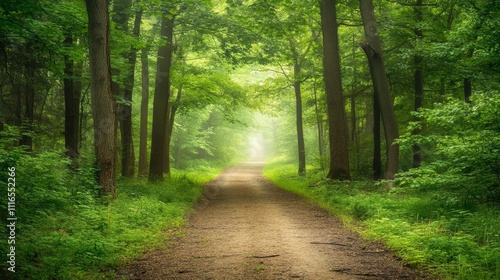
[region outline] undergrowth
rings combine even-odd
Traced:
[[[91,168],[82,168],[75,172],[69,171],[66,167],[69,162],[61,153],[45,152],[34,156],[26,154],[19,150],[8,151],[0,150],[0,166],[2,170],[0,177],[0,195],[3,199],[0,208],[0,219],[6,222],[7,208],[7,166],[16,166],[16,215],[18,219],[16,223],[16,273],[7,272],[6,254],[8,249],[6,227],[2,227],[1,232],[5,242],[0,247],[0,253],[3,257],[0,274],[0,279],[106,279],[113,278],[117,267],[127,263],[148,251],[166,246],[170,238],[177,233],[176,229],[184,223],[184,217],[192,204],[201,195],[203,183],[215,177],[221,171],[210,167],[198,172],[173,170],[171,178],[159,183],[149,184],[145,179],[127,180],[119,180],[117,186],[117,199],[113,201],[96,195],[98,187],[94,179],[95,171]]]
[[[268,163],[264,169],[265,176],[278,186],[305,197],[341,218],[346,226],[356,231],[369,240],[380,240],[406,263],[411,266],[424,269],[441,279],[500,279],[500,211],[497,207],[482,205],[474,205],[441,197],[439,192],[421,192],[395,187],[390,191],[372,181],[341,181],[337,182],[324,180],[322,173],[310,167],[307,175],[303,177],[296,176],[296,166],[277,161]]]

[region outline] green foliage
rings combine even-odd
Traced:
[[[406,135],[400,139],[400,144],[409,150],[414,142],[425,145],[431,150],[433,155],[427,159],[421,168],[409,170],[399,176],[398,181],[401,186],[424,190],[438,190],[442,192],[444,200],[459,200],[464,203],[473,202],[477,203],[492,202],[496,203],[500,202],[500,125],[499,118],[500,98],[497,93],[485,94],[474,94],[471,104],[452,99],[446,103],[437,105],[434,109],[422,110],[418,115],[425,123],[426,134],[417,136]]]
[[[112,278],[116,267],[124,264],[150,250],[168,245],[168,239],[177,232],[164,230],[177,228],[184,223],[184,217],[189,208],[201,194],[202,183],[214,178],[219,170],[212,167],[195,172],[173,171],[172,178],[162,183],[150,184],[143,180],[120,181],[117,188],[118,196],[116,200],[111,202],[106,198],[97,197],[98,186],[94,181],[94,169],[83,167],[77,171],[69,171],[66,167],[70,162],[62,153],[45,152],[34,155],[28,154],[19,149],[8,150],[0,149],[0,196],[6,197],[7,167],[14,166],[16,170],[16,215],[18,219],[16,226],[16,270],[15,279],[91,279]],[[0,204],[1,219],[6,221],[7,204]],[[3,263],[0,275],[5,280],[6,263]],[[0,254],[6,255],[7,246],[0,246]],[[6,237],[6,226],[0,231]]]
[[[217,106],[208,106],[204,109],[180,112],[177,118],[175,128],[173,132],[171,148],[171,154],[173,158],[173,164],[177,169],[196,168],[200,168],[215,165],[226,165],[244,160],[248,157],[246,138],[248,134],[248,129],[247,125],[251,120],[251,116],[246,110],[242,109],[236,110],[238,116],[233,119],[227,115],[228,112],[222,108]]]
[[[298,177],[294,166],[278,160],[269,163],[264,169],[265,176],[278,186],[303,196],[334,214],[340,216],[346,225],[368,239],[382,241],[409,265],[426,269],[433,275],[443,279],[500,279],[500,209],[482,206],[471,209],[466,205],[454,203],[437,198],[443,194],[438,191],[412,192],[398,187],[389,192],[384,186],[385,182],[375,184],[368,181],[325,181],[320,171],[311,166],[306,177]]]

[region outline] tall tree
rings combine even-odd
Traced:
[[[172,93],[169,99],[169,105],[167,113],[168,118],[166,122],[165,141],[165,148],[163,168],[163,173],[170,174],[170,147],[174,125],[175,121],[176,113],[179,107],[179,104],[183,94],[183,87],[185,83],[181,82],[177,89],[177,94],[175,98],[175,101],[171,101],[170,98],[173,98]],[[181,78],[184,78],[184,70],[186,61],[181,47],[179,47],[177,52],[178,54],[178,60],[180,60],[182,65],[181,74]]]
[[[378,94],[376,90],[374,90],[373,97],[373,155],[373,160],[372,164],[373,170],[373,179],[378,180],[382,178],[381,150],[381,134],[380,109],[378,97]]]
[[[375,92],[377,92],[380,109],[384,126],[386,142],[386,152],[387,156],[386,167],[384,178],[389,179],[393,179],[399,168],[399,145],[393,142],[399,137],[399,133],[390,93],[389,84],[386,73],[382,51],[382,47],[377,28],[377,24],[375,19],[374,8],[372,0],[360,0],[360,8],[365,34],[364,41],[361,42],[361,46],[365,52],[368,60],[370,71]]]
[[[135,173],[135,156],[133,147],[132,126],[132,94],[134,83],[135,66],[137,54],[137,48],[133,42],[132,46],[128,46],[122,51],[121,56],[126,63],[123,69],[125,74],[125,78],[121,84],[117,80],[113,84],[114,95],[122,94],[123,100],[120,105],[119,112],[120,132],[121,138],[122,172],[122,176],[127,177],[133,177]],[[120,0],[114,2],[114,13],[113,20],[116,24],[116,28],[126,36],[129,36],[129,22],[132,12],[132,0]],[[142,9],[138,8],[136,12],[131,37],[139,38],[142,16]],[[113,69],[116,75],[119,76],[120,69]]]
[[[79,134],[80,122],[79,118],[80,114],[79,110],[80,104],[80,91],[75,87],[74,72],[74,62],[67,53],[64,58],[65,64],[64,72],[65,76],[63,81],[64,85],[65,109],[65,142],[66,154],[72,161],[71,167],[75,168],[78,167],[79,147]],[[69,30],[66,32],[66,37],[64,42],[67,48],[71,48],[73,46],[74,42],[73,36]]]
[[[34,57],[27,58],[25,65],[25,112],[22,125],[24,133],[23,132],[20,144],[26,147],[28,151],[32,151],[33,147],[33,140],[32,136],[33,128],[34,114],[35,84],[35,75],[36,61]],[[27,47],[27,52],[29,56],[33,56],[33,48],[31,42]]]
[[[148,56],[149,52],[149,46],[142,48],[141,55],[141,79],[142,81],[141,86],[142,90],[141,101],[140,129],[140,135],[139,158],[139,166],[138,175],[142,177],[147,176],[147,143],[148,139],[147,135],[149,99],[149,60]]]
[[[109,48],[109,13],[107,0],[86,0],[86,5],[89,23],[88,25],[89,47],[90,75],[90,83],[92,107],[92,113],[94,121],[94,143],[98,168],[98,178],[99,182],[102,187],[100,193],[103,195],[110,194],[113,199],[116,194],[115,188],[116,180],[116,123],[115,118],[116,108],[116,104],[112,95],[111,86],[110,49]]]
[[[170,92],[170,68],[172,60],[173,44],[173,33],[175,14],[171,13],[171,7],[164,6],[164,13],[161,22],[161,36],[164,41],[158,50],[157,68],[153,106],[153,113],[152,136],[150,161],[149,180],[152,181],[163,180],[163,175],[164,157],[165,151],[168,147],[165,146],[166,129],[168,120],[168,107]]]
[[[293,62],[293,85],[295,94],[296,110],[296,120],[297,138],[297,142],[299,161],[298,175],[305,175],[306,171],[306,159],[304,138],[303,125],[303,118],[301,85],[303,77],[301,75],[301,63],[302,57],[300,57],[298,52],[296,48],[296,42],[293,38],[289,40],[292,54]]]
[[[122,150],[122,175],[126,177],[133,177],[135,174],[135,158],[132,131],[132,96],[134,85],[135,75],[135,66],[137,58],[137,48],[133,45],[130,50],[124,55],[128,63],[127,65],[126,76],[124,83],[123,96],[126,104],[122,105],[121,115],[122,113],[120,126],[121,128]],[[139,9],[135,15],[134,24],[132,34],[134,38],[138,38],[140,34],[140,30],[142,18],[142,9]]]
[[[349,135],[342,91],[340,61],[338,35],[338,28],[336,12],[336,1],[330,0],[321,0],[321,19],[323,38],[323,66],[325,89],[327,100],[329,131],[330,153],[330,168],[327,177],[331,179],[339,179],[341,180],[350,179],[348,143]]]

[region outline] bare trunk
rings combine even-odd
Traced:
[[[472,78],[469,76],[468,76],[464,78],[464,88],[463,86],[464,92],[464,100],[466,103],[470,103],[470,98],[472,94]],[[471,59],[473,57],[474,53],[474,48],[470,48],[467,53],[466,56],[467,59]],[[474,40],[477,40],[478,35],[474,35]]]
[[[83,66],[83,60],[74,64],[74,74],[73,85],[75,96],[78,100],[79,107],[77,108],[78,112],[78,147],[80,151],[82,147],[82,142],[83,134],[82,130],[84,126],[84,117],[85,107],[84,105],[85,95],[82,95],[82,80],[81,82]]]
[[[293,83],[295,95],[296,107],[296,121],[298,157],[299,162],[298,167],[298,175],[301,176],[305,175],[306,171],[306,164],[305,147],[303,129],[302,103],[301,88],[301,70],[300,59],[299,54],[296,48],[296,42],[292,37],[289,41],[294,62]]]
[[[323,124],[323,120],[319,111],[318,107],[317,96],[316,84],[315,81],[313,85],[314,101],[315,109],[317,126],[318,132],[318,144],[320,161],[320,165],[323,171],[325,167],[324,164],[325,150],[324,152],[325,147],[323,134],[324,132]]]
[[[64,71],[65,77],[63,82],[64,84],[65,108],[65,142],[66,154],[72,161],[70,167],[74,169],[78,168],[79,146],[79,127],[80,123],[79,119],[80,111],[79,113],[80,97],[75,88],[74,67],[74,62],[67,56],[65,56],[65,67]],[[71,34],[67,34],[65,41],[66,46],[70,48],[73,44],[73,38]]]
[[[142,49],[141,59],[142,69],[142,92],[141,107],[140,130],[140,136],[139,159],[139,168],[138,175],[141,177],[145,177],[147,174],[147,143],[148,139],[147,134],[148,119],[149,89],[149,58],[148,60],[149,47],[147,47]]]
[[[170,99],[172,95],[172,92],[169,96],[169,102],[167,110],[167,118],[165,121],[165,132],[164,143],[165,147],[163,157],[163,174],[168,176],[166,177],[170,177],[170,131],[169,133],[170,125],[170,118],[172,110],[172,103]]]
[[[305,145],[304,141],[303,126],[302,109],[301,86],[299,82],[294,82],[295,97],[296,103],[296,121],[298,148],[299,164],[298,173],[300,176],[305,175],[306,171]],[[296,64],[294,67],[296,75],[300,73],[300,67]]]
[[[360,10],[365,32],[365,37],[361,45],[367,56],[369,64],[374,90],[378,93],[378,97],[384,128],[387,150],[386,149],[387,158],[386,169],[384,178],[393,180],[399,168],[399,145],[393,142],[399,137],[399,133],[389,89],[389,85],[386,73],[383,59],[381,43],[379,39],[372,0],[360,0]]]
[[[165,144],[166,145],[166,149],[164,157],[164,173],[166,174],[170,174],[170,147],[176,113],[178,108],[178,105],[181,99],[183,90],[183,85],[181,84],[178,89],[176,98],[175,102],[170,102],[168,113],[169,118],[168,118],[167,122]]]
[[[470,77],[466,77],[465,79],[464,77],[464,99],[466,103],[470,103],[470,98],[472,94],[472,80]]]
[[[26,88],[25,91],[25,110],[22,127],[24,132],[21,139],[21,145],[26,147],[28,151],[33,151],[33,140],[31,135],[33,132],[34,105],[35,88],[33,86],[35,83],[35,61],[32,57],[26,62],[25,69]]]
[[[327,177],[331,179],[339,179],[341,180],[350,179],[349,161],[348,140],[349,136],[342,92],[341,75],[338,36],[338,29],[336,13],[336,1],[328,0],[321,0],[321,20],[323,36],[323,61],[325,89],[327,97],[329,131],[330,153],[330,169]]]
[[[382,174],[381,151],[381,123],[380,108],[378,99],[378,95],[376,91],[374,91],[373,98],[373,136],[374,142],[373,157],[373,176],[376,181],[382,178]]]
[[[88,29],[89,41],[90,82],[92,105],[92,113],[94,121],[94,142],[96,154],[96,159],[98,167],[98,178],[99,182],[102,187],[100,191],[101,195],[110,194],[113,199],[116,195],[115,187],[116,183],[116,103],[112,96],[111,83],[110,53],[109,46],[109,21],[108,0],[86,0],[86,4],[89,21]]]
[[[127,75],[124,82],[123,98],[128,104],[122,105],[121,112],[121,125],[120,123],[121,130],[122,152],[122,176],[130,178],[134,177],[135,171],[135,158],[132,131],[132,97],[135,75],[134,76],[137,54],[137,50],[134,46],[126,56],[128,63]],[[134,37],[138,38],[140,34],[140,28],[142,16],[142,11],[138,11],[135,16],[133,32]]]
[[[161,36],[166,40],[166,44],[160,46],[158,52],[157,73],[155,87],[155,91],[153,107],[153,120],[152,137],[149,179],[151,181],[163,180],[163,169],[165,149],[169,147],[165,147],[166,127],[168,105],[170,90],[170,67],[172,58],[173,46],[172,47],[173,39],[174,15],[164,15],[162,19],[161,28]]]
[[[296,121],[298,153],[299,162],[298,171],[299,176],[305,175],[306,171],[306,166],[305,147],[303,129],[302,105],[301,88],[301,84],[299,80],[300,78],[300,70],[301,72],[300,65],[295,61],[294,68],[294,82],[293,84],[295,93],[296,109]]]

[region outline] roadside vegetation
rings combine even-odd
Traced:
[[[434,275],[444,279],[500,279],[500,209],[481,206],[466,205],[445,199],[437,199],[439,192],[420,191],[398,186],[389,191],[383,185],[369,180],[353,181],[335,181],[324,180],[322,171],[310,165],[308,176],[298,177],[295,164],[284,164],[283,160],[278,159],[269,163],[264,170],[265,176],[278,186],[307,198],[312,202],[328,210],[333,214],[340,217],[346,226],[369,240],[381,241],[408,265],[428,270]]]
[[[146,179],[119,180],[117,185],[118,193],[116,200],[112,201],[107,197],[100,197],[96,195],[99,188],[95,181],[95,169],[83,167],[77,171],[71,171],[65,167],[71,162],[63,153],[49,152],[42,152],[34,156],[17,149],[12,151],[0,150],[0,165],[4,171],[7,166],[16,166],[16,214],[17,218],[16,253],[16,271],[0,278],[5,279],[109,279],[114,277],[115,269],[151,250],[167,246],[172,237],[179,234],[178,228],[184,224],[184,218],[193,203],[201,196],[203,183],[212,179],[220,172],[221,168],[198,166],[195,173],[192,168],[183,171],[173,170],[170,179],[156,183],[147,183]],[[0,205],[1,219],[6,221],[7,203]],[[6,255],[7,246],[0,246],[0,254]],[[4,172],[0,175],[2,184],[7,181]],[[1,187],[1,196],[6,197],[6,187]],[[7,236],[6,227],[2,227],[2,236]]]
[[[303,196],[320,205],[342,219],[346,225],[368,239],[382,241],[409,265],[425,269],[443,279],[500,279],[500,210],[498,206],[500,185],[498,173],[500,169],[499,152],[499,124],[497,120],[500,98],[495,94],[478,94],[473,97],[472,103],[450,100],[431,109],[421,110],[418,116],[422,122],[411,123],[408,131],[425,123],[426,135],[415,136],[409,133],[398,140],[404,150],[411,150],[413,143],[420,143],[428,155],[419,168],[412,168],[398,174],[395,181],[373,181],[361,176],[351,181],[337,181],[325,180],[324,171],[318,166],[309,166],[307,176],[297,177],[296,165],[287,163],[286,158],[278,158],[268,163],[264,170],[265,175],[278,186]]]

